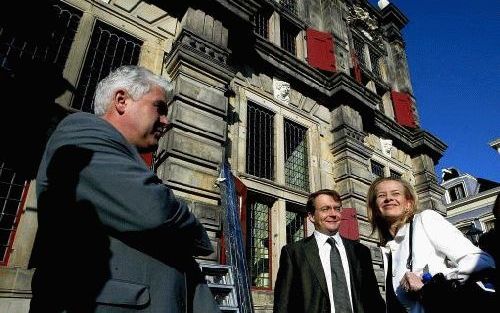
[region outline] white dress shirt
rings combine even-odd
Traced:
[[[345,248],[343,244],[342,240],[338,232],[333,236],[328,236],[317,231],[314,231],[315,238],[318,245],[319,253],[320,258],[325,276],[328,289],[330,303],[331,305],[331,313],[335,313],[335,307],[333,297],[332,287],[332,282],[330,262],[330,257],[331,245],[327,241],[329,237],[333,238],[335,242],[341,258],[344,271],[346,279],[351,308],[353,307],[352,304],[351,287],[349,266]]]
[[[413,250],[412,254],[413,266],[413,271],[419,275],[423,272],[424,267],[428,265],[428,271],[433,275],[441,272],[448,278],[458,278],[464,281],[473,272],[490,267],[494,268],[495,264],[491,256],[472,244],[461,232],[438,213],[432,210],[425,210],[414,216],[413,225]],[[406,292],[400,287],[400,282],[403,276],[408,270],[406,266],[409,253],[409,223],[405,223],[398,231],[394,239],[386,243],[384,261],[386,261],[389,250],[392,254],[392,274],[386,271],[386,275],[392,275],[393,288],[399,300],[410,313],[421,313],[425,312],[421,304],[414,299],[407,296]],[[452,262],[453,267],[447,266],[446,258]],[[387,262],[385,262],[385,269],[387,269]]]

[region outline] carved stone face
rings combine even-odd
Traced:
[[[392,140],[388,139],[380,139],[382,153],[387,156],[389,157],[391,156],[392,144]]]
[[[290,84],[287,82],[274,79],[273,80],[273,90],[275,99],[279,101],[288,103],[290,100]]]

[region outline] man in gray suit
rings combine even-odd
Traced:
[[[138,151],[154,150],[169,125],[167,114],[169,101],[172,96],[172,88],[169,82],[139,66],[121,66],[97,85],[94,102],[95,115],[82,112],[71,114],[60,123],[48,142],[37,177],[37,188],[39,227],[33,262],[36,269],[32,283],[33,295],[30,312],[204,312],[220,312],[193,256],[209,255],[213,250],[205,229],[184,204],[176,199],[171,191],[144,163]]]

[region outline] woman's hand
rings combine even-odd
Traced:
[[[400,282],[400,286],[407,292],[411,292],[415,293],[419,291],[420,291],[423,286],[424,285],[420,276],[415,273],[411,272],[406,272]]]

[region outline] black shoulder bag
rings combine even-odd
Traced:
[[[437,273],[428,281],[423,286],[418,295],[419,302],[423,305],[426,313],[451,312],[455,313],[488,312],[495,312],[498,308],[495,292],[488,291],[479,286],[477,282],[483,283],[483,285],[493,285],[494,269],[489,269],[471,274],[469,278],[464,283],[460,283],[457,279],[447,279],[443,273]],[[413,263],[412,259],[413,249],[412,239],[413,235],[413,221],[410,222],[409,239],[409,256],[407,262],[407,267],[409,271],[413,271]]]

